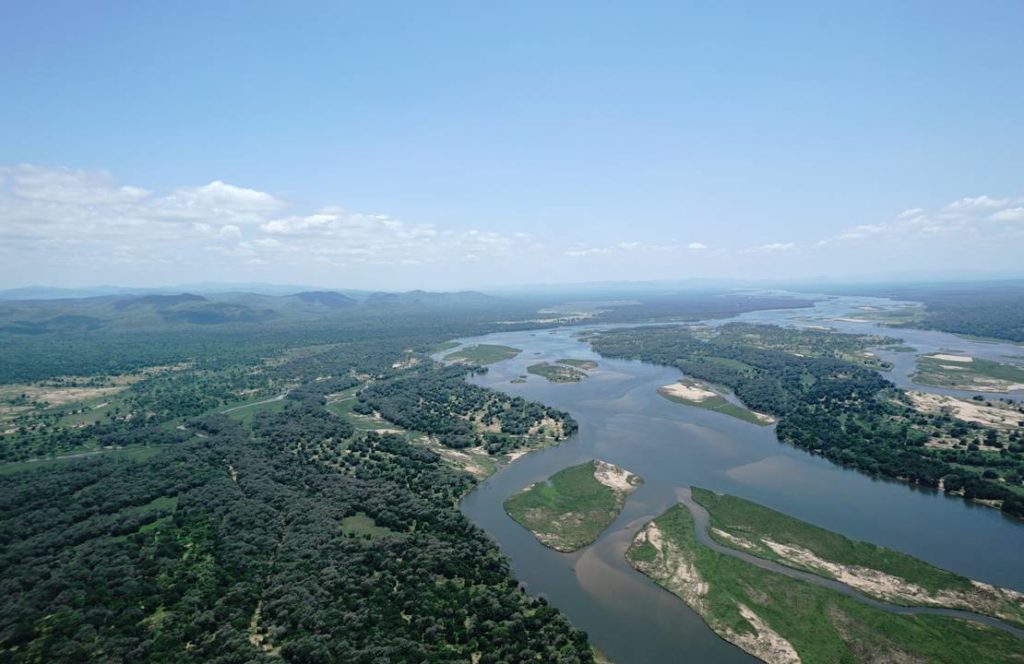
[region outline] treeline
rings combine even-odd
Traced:
[[[801,356],[765,341],[763,326],[729,325],[716,334],[698,333],[679,327],[637,328],[604,332],[591,339],[595,351],[607,356],[637,359],[677,367],[690,376],[730,388],[750,408],[773,415],[778,420],[777,435],[781,440],[821,455],[833,461],[875,475],[897,478],[916,484],[962,493],[965,497],[1000,501],[1004,512],[1024,517],[1024,498],[1004,484],[1006,479],[1019,483],[1024,467],[1024,439],[1019,432],[1010,435],[1007,443],[995,457],[978,454],[973,459],[981,464],[975,473],[962,467],[965,452],[936,450],[924,446],[930,437],[924,426],[945,428],[946,435],[977,436],[982,427],[935,416],[925,416],[907,405],[905,397],[876,371],[834,356],[877,342],[870,336],[830,334],[832,347],[819,338],[798,345],[803,349],[818,347],[818,356]],[[825,334],[785,330],[785,336]]]

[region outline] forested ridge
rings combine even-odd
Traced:
[[[891,340],[855,335],[789,330],[771,326],[730,324],[713,331],[688,329],[676,326],[625,329],[603,332],[590,339],[595,350],[605,356],[638,359],[675,367],[693,377],[730,388],[749,408],[771,414],[778,419],[777,435],[782,440],[847,466],[873,474],[962,494],[967,498],[997,501],[1004,512],[1024,517],[1024,430],[1002,433],[943,415],[921,413],[909,406],[909,399],[874,369],[875,362],[863,354],[863,349]],[[955,438],[963,449],[936,449],[925,445],[932,437]]]

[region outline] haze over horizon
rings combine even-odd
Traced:
[[[11,6],[0,29],[0,144],[0,288],[113,284],[148,287],[200,282],[267,282],[378,290],[492,288],[511,285],[708,278],[744,280],[1023,277],[1024,195],[1020,157],[1024,143],[1024,87],[1018,85],[1024,7],[1018,3],[905,3],[868,12],[803,2],[768,6],[652,3],[643,11],[586,4],[491,6],[304,5],[303,10],[274,3],[153,5],[115,3]]]

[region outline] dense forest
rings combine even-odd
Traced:
[[[585,637],[542,601],[528,597],[516,584],[496,547],[452,506],[470,479],[443,466],[438,457],[397,437],[368,434],[346,443],[305,407],[297,406],[282,416],[255,421],[251,431],[224,416],[196,423],[206,436],[170,448],[146,462],[95,460],[0,478],[4,604],[0,612],[0,647],[7,662],[102,661],[271,661],[273,655],[290,662],[468,662],[584,662],[593,661]],[[327,440],[344,462],[341,467],[319,463],[301,454],[302,442]]]
[[[593,658],[585,635],[571,627],[556,610],[522,592],[494,544],[458,512],[455,504],[476,480],[405,436],[363,432],[325,408],[328,396],[355,389],[363,406],[383,411],[401,425],[455,446],[484,441],[464,417],[471,413],[487,428],[493,454],[529,442],[528,432],[548,426],[567,436],[576,426],[564,413],[468,384],[464,376],[475,367],[435,365],[426,355],[459,326],[421,316],[416,334],[395,325],[342,342],[309,344],[268,358],[259,344],[234,350],[239,360],[222,366],[199,361],[146,374],[117,394],[120,414],[80,427],[43,419],[4,439],[8,459],[28,449],[37,454],[113,447],[157,453],[135,456],[98,455],[0,476],[0,544],[5,602],[0,615],[0,650],[5,661],[185,661],[248,662],[274,658],[292,662],[590,662]],[[269,408],[218,414],[242,394],[254,399],[280,393]],[[91,379],[52,379],[56,385],[88,385]],[[436,400],[437,409],[417,406],[425,396]]]
[[[961,494],[970,499],[997,501],[1004,512],[1024,517],[1024,430],[1002,433],[940,414],[925,414],[911,407],[907,396],[882,377],[862,350],[890,340],[875,337],[791,330],[770,326],[728,324],[716,330],[688,329],[675,326],[623,329],[601,333],[590,339],[595,350],[606,356],[632,358],[677,367],[687,375],[730,388],[750,408],[773,415],[778,420],[777,433],[781,440],[874,475],[885,476]],[[958,440],[957,448],[939,449],[925,445],[933,436]]]

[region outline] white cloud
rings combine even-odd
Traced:
[[[149,192],[141,188],[117,185],[108,173],[101,171],[85,171],[62,168],[47,168],[24,164],[12,167],[0,167],[0,172],[6,188],[22,199],[46,203],[78,205],[111,205],[131,203],[147,197]]]
[[[687,249],[699,251],[700,250],[704,250],[708,248],[708,245],[700,242],[691,242],[687,245]]]
[[[742,249],[738,252],[742,254],[769,253],[782,252],[792,250],[796,248],[796,244],[792,242],[775,242],[773,243],[763,244],[759,246]]]
[[[0,167],[0,261],[6,252],[35,253],[83,263],[107,260],[110,256],[140,265],[175,261],[203,250],[244,260],[248,265],[260,260],[301,267],[311,261],[344,267],[356,263],[381,265],[479,261],[512,255],[536,243],[526,234],[507,235],[489,231],[441,231],[427,224],[410,224],[384,215],[353,212],[334,206],[306,212],[269,193],[217,181],[198,186],[177,187],[165,195],[119,184],[107,173],[32,166]]]
[[[1010,221],[1014,222],[1019,221],[1024,221],[1024,206],[1019,206],[1021,207],[1008,208],[998,211],[991,216],[991,219],[995,221]]]
[[[1008,230],[1002,222],[1015,222],[1024,220],[1024,198],[996,198],[985,195],[957,199],[938,211],[930,212],[922,208],[914,208],[903,211],[891,221],[854,227],[822,241],[818,245],[826,245],[838,242],[871,238],[883,238],[890,242],[926,240],[940,238],[955,238],[961,242],[967,242],[975,236],[983,236],[992,239],[997,238]]]
[[[983,208],[998,208],[1006,206],[1010,201],[1010,199],[1000,199],[992,198],[986,195],[962,198],[949,204],[948,209],[955,210]]]

